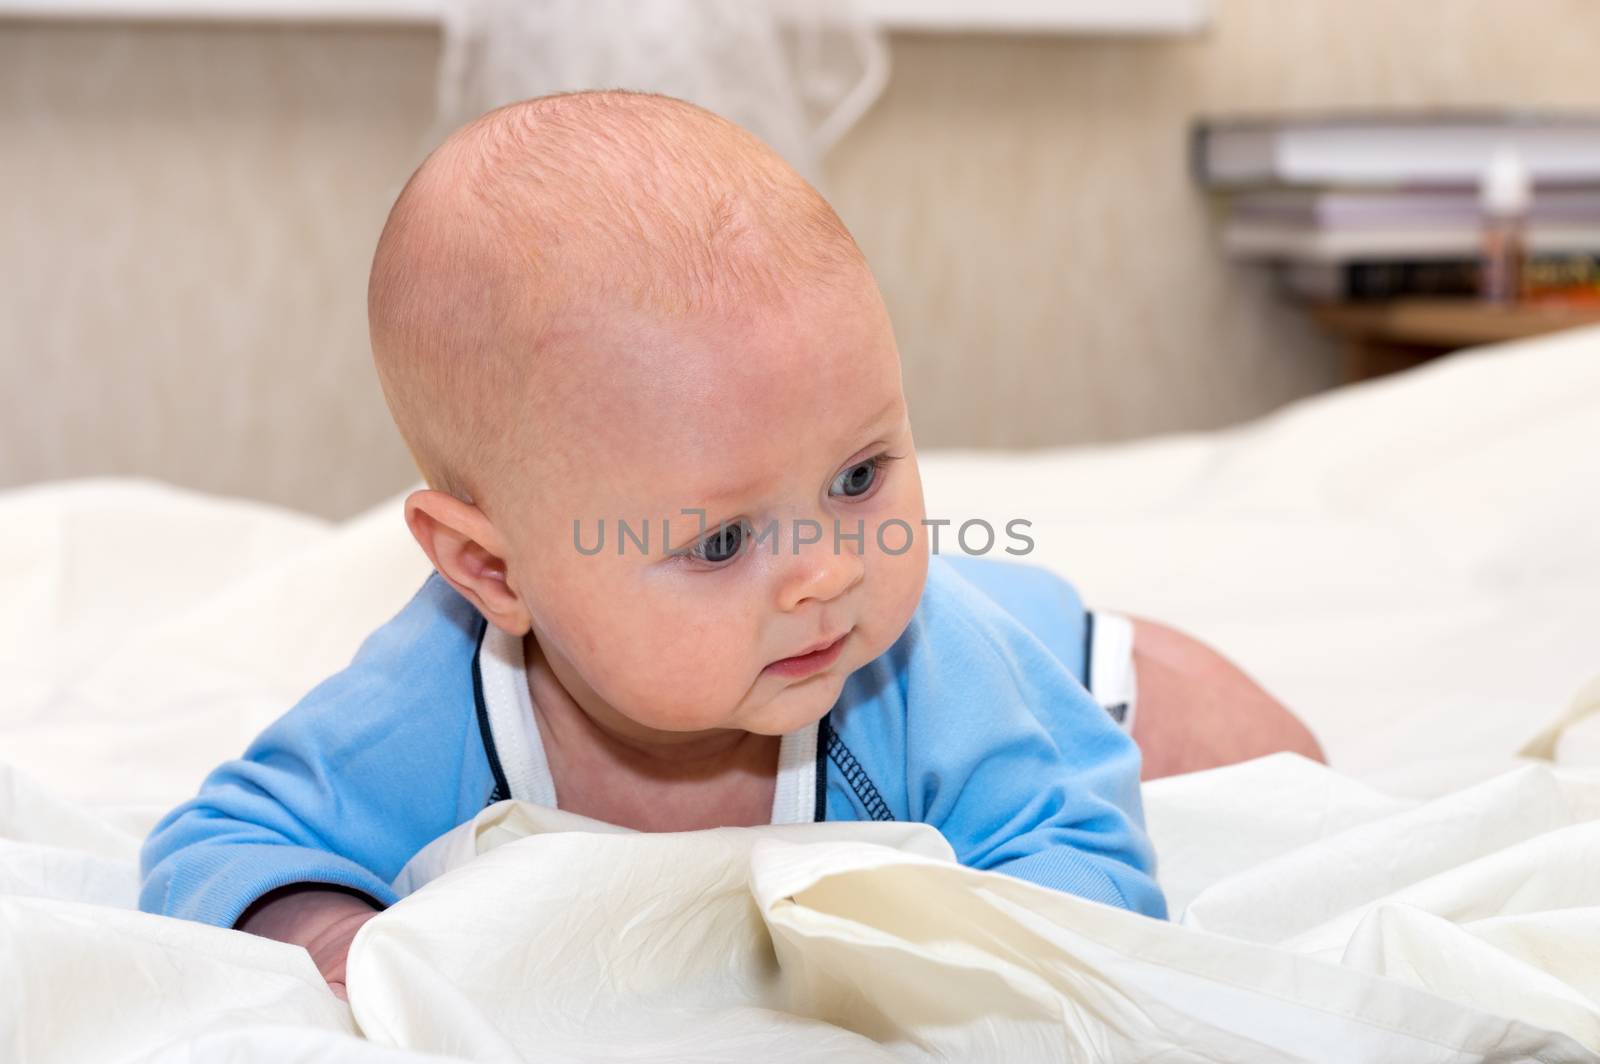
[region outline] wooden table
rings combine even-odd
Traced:
[[[1312,303],[1312,316],[1326,329],[1346,341],[1345,379],[1354,382],[1415,366],[1431,358],[1466,347],[1545,334],[1586,325],[1600,324],[1600,304],[1486,304],[1467,299],[1441,300],[1414,299],[1371,303]]]

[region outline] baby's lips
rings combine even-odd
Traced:
[[[803,657],[827,649],[848,634],[848,629],[844,633],[822,640],[795,654],[789,658]]]

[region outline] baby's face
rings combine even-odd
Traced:
[[[558,395],[544,396],[559,413],[559,438],[529,460],[528,485],[515,515],[496,515],[496,526],[508,542],[507,577],[533,614],[531,635],[564,688],[593,719],[624,718],[637,738],[668,741],[722,728],[774,735],[796,730],[820,718],[834,704],[846,675],[884,652],[902,633],[920,600],[928,566],[922,490],[892,331],[874,285],[864,276],[859,284],[806,288],[781,307],[746,307],[732,320],[681,320],[670,324],[607,315],[554,340],[569,362]],[[838,640],[837,650],[803,665],[776,663]]]

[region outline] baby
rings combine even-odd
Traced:
[[[436,570],[407,607],[365,642],[350,667],[325,681],[157,825],[144,849],[142,908],[302,944],[341,997],[346,950],[360,925],[398,897],[391,883],[422,846],[500,799],[530,800],[647,832],[831,820],[904,819],[932,824],[963,862],[1158,917],[1167,915],[1140,809],[1140,749],[1080,682],[1090,667],[1084,616],[1069,586],[1041,569],[933,554],[891,322],[861,253],[830,206],[768,148],[727,121],[670,98],[610,91],[549,97],[498,109],[456,132],[417,170],[395,204],[377,248],[368,296],[374,357],[393,416],[429,486],[406,499],[406,523]]]

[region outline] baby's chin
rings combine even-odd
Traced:
[[[768,736],[786,735],[809,727],[825,716],[838,700],[849,675],[863,664],[860,658],[865,652],[876,658],[872,647],[847,647],[845,654],[826,670],[801,679],[786,679],[764,674],[759,676],[738,705],[715,717],[700,716],[691,722],[687,716],[627,714],[636,722],[661,731],[698,732],[732,729]],[[712,697],[696,703],[701,706],[717,701]]]
[[[769,735],[784,735],[806,728],[821,719],[837,701],[843,686],[846,672],[811,678],[807,683],[791,685],[760,707],[750,713],[738,726],[753,733]]]
[[[719,723],[707,724],[702,728],[684,728],[680,722],[670,725],[657,721],[650,725],[665,730],[695,730],[734,729],[760,735],[779,736],[802,730],[820,720],[832,707],[839,697],[844,678],[842,674],[838,676],[816,676],[801,684],[791,684],[758,706],[740,706],[725,716]]]
[[[717,717],[701,716],[694,720],[672,713],[625,711],[625,715],[638,724],[662,732],[705,732],[735,730],[761,735],[780,736],[804,729],[822,718],[837,700],[842,689],[845,673],[814,676],[803,682],[791,682],[758,705],[740,705]]]

